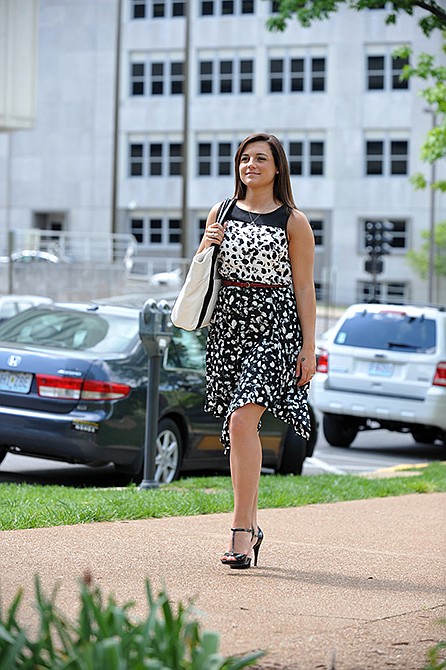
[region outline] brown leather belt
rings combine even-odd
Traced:
[[[221,284],[224,286],[231,286],[245,288],[284,288],[288,285],[276,284],[269,284],[253,282],[242,282],[223,279]]]

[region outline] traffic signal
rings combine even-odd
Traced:
[[[386,221],[367,221],[365,225],[365,234],[366,247],[369,257],[365,263],[365,271],[375,275],[383,272],[383,262],[380,257],[391,253],[391,245],[392,237],[393,223]]]

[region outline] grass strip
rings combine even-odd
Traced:
[[[153,490],[140,490],[134,484],[122,489],[77,488],[62,486],[46,486],[31,484],[0,484],[0,530],[13,530],[94,522],[198,515],[231,511],[233,502],[231,483],[229,476],[186,478]],[[433,463],[424,468],[416,470],[417,475],[410,477],[396,477],[381,479],[369,479],[359,476],[326,474],[302,477],[267,475],[261,477],[258,505],[262,508],[282,508],[324,503],[421,493],[446,492],[446,463]]]

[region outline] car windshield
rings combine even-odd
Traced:
[[[436,342],[436,329],[434,320],[421,316],[411,316],[402,311],[390,311],[370,312],[365,309],[356,313],[344,321],[336,335],[334,342],[339,345],[406,352],[420,352],[427,353],[435,350]]]
[[[126,315],[110,314],[101,315],[73,310],[48,310],[39,308],[26,311],[0,325],[0,341],[6,341],[12,343],[34,345],[44,347],[97,352],[102,354],[111,353],[123,353],[132,346],[139,332],[139,326],[138,319]]]

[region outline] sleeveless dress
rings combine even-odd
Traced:
[[[310,435],[310,420],[307,405],[308,385],[297,387],[296,362],[302,343],[301,331],[293,288],[286,227],[288,218],[287,210],[284,205],[270,213],[260,215],[249,213],[234,204],[226,216],[226,229],[218,254],[218,268],[222,278],[235,281],[282,285],[278,288],[221,286],[209,329],[206,354],[206,387],[205,410],[220,418],[224,418],[221,439],[226,453],[230,445],[228,423],[232,412],[248,403],[255,403],[265,407],[276,417],[293,426],[294,430],[307,440]]]

